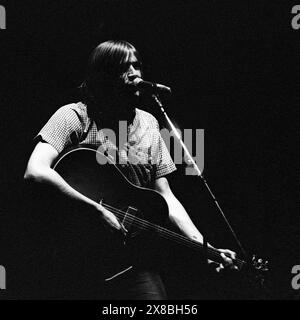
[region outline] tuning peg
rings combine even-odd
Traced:
[[[266,272],[269,268],[269,262],[267,261],[265,261],[264,266],[264,270],[266,270]]]

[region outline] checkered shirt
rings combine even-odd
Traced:
[[[140,109],[136,108],[136,114],[132,123],[128,125],[124,121],[120,126],[118,144],[112,131],[101,127],[101,118],[97,123],[88,116],[86,105],[80,102],[66,105],[58,109],[52,116],[37,135],[38,139],[45,141],[51,145],[60,153],[74,146],[81,144],[89,144],[97,147],[100,152],[107,153],[113,157],[119,167],[131,182],[137,185],[147,187],[152,187],[155,179],[162,177],[176,170],[175,164],[173,162],[159,131],[159,126],[156,118],[149,113]]]

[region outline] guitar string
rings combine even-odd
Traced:
[[[171,239],[173,238],[175,239],[177,243],[184,242],[190,247],[197,247],[201,249],[203,249],[203,245],[193,240],[189,239],[184,236],[178,234],[160,226],[138,218],[127,213],[127,217],[130,218],[131,222],[138,226],[142,226],[144,228],[143,229],[147,230],[147,227],[156,229],[167,235],[167,238]],[[118,213],[122,217],[124,217],[126,213],[124,211],[120,210],[117,209],[108,205],[104,205],[113,211],[118,215]],[[216,251],[216,249],[211,248],[207,248],[211,251],[211,253],[219,257],[220,253]]]
[[[204,250],[203,245],[193,240],[189,239],[174,232],[169,231],[169,230],[159,226],[150,223],[146,223],[142,220],[140,220],[144,222],[138,222],[134,221],[138,218],[134,217],[131,219],[133,224],[136,225],[145,230],[150,227],[157,229],[162,232],[163,236],[165,232],[165,238],[170,239],[180,244],[184,242],[185,245],[192,248],[197,247],[195,248],[200,249]],[[216,250],[217,249],[209,248],[209,246],[207,250],[211,252],[209,253],[215,257],[220,259],[221,253]],[[233,259],[239,266],[240,268],[246,262],[237,258]],[[118,215],[124,216],[124,213],[120,214],[121,213],[115,213]],[[113,212],[116,209],[112,207],[111,211]]]
[[[183,242],[188,246],[192,248],[193,247],[204,250],[204,248],[202,244],[195,241],[187,238],[184,236],[177,233],[171,231],[167,229],[144,220],[113,207],[107,204],[102,203],[102,207],[103,206],[109,209],[109,210],[117,215],[121,216],[122,218],[126,216],[130,222],[146,230],[150,228],[154,228],[156,230],[161,232],[162,234],[165,233],[165,238],[173,240],[177,242],[177,243],[181,243]],[[207,249],[210,253],[212,255],[218,258],[220,258],[220,253],[215,249],[208,247]],[[235,261],[241,265],[245,263],[246,262],[238,258],[237,258],[233,260]]]
[[[117,216],[119,215],[123,218],[127,213],[126,218],[130,218],[130,222],[134,223],[133,224],[143,228],[145,230],[149,229],[150,228],[158,229],[158,231],[166,232],[164,233],[171,239],[173,235],[173,238],[183,238],[181,239],[175,239],[178,240],[183,240],[190,247],[195,246],[199,246],[200,248],[200,243],[190,243],[192,240],[189,239],[176,233],[174,233],[157,225],[155,225],[144,220],[140,219],[125,212],[121,210],[119,210],[106,204],[105,205],[102,203],[103,206],[108,208],[112,212],[116,214]]]

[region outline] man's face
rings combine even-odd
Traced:
[[[141,65],[140,63],[135,56],[131,56],[127,62],[122,65],[121,76],[125,84],[132,84],[133,80],[138,77],[141,77]]]
[[[115,110],[121,110],[125,112],[130,110],[134,110],[134,108],[138,106],[139,102],[139,97],[140,93],[136,86],[133,84],[133,80],[138,77],[142,77],[141,67],[140,63],[134,55],[130,56],[127,61],[128,62],[123,63],[120,68],[118,81],[115,84],[115,92],[112,97]]]

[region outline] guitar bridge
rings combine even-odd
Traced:
[[[136,216],[138,212],[138,209],[134,207],[128,206],[126,213],[123,218],[122,223],[129,233],[130,235],[130,237],[135,237],[138,232],[139,231],[134,232],[134,221],[136,220]]]

